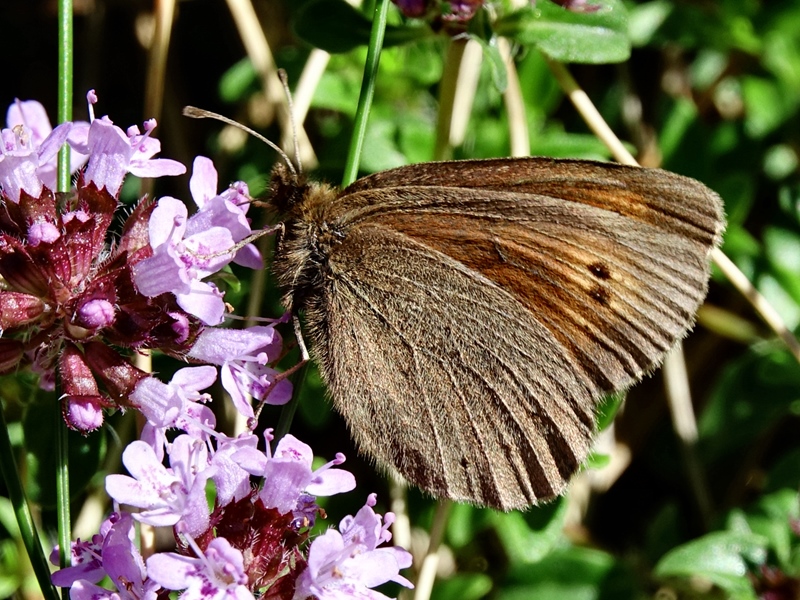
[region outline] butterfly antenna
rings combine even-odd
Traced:
[[[283,85],[287,100],[288,110],[292,133],[294,152],[298,170],[301,174],[303,171],[301,161],[298,137],[297,128],[294,116],[294,112],[292,95],[288,83],[288,77],[286,71],[283,69],[279,69],[278,72],[279,77]]]
[[[183,110],[183,115],[193,118],[211,118],[238,128],[244,131],[258,139],[273,149],[280,155],[296,179],[298,176],[298,171],[288,156],[279,146],[252,129],[242,124],[217,113],[191,106],[185,106]],[[298,167],[299,165],[299,157],[298,159]]]

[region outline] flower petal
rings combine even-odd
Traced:
[[[194,160],[192,168],[192,174],[189,184],[191,195],[197,206],[202,209],[208,199],[216,196],[218,183],[218,175],[211,159],[203,156],[197,156]]]
[[[189,283],[190,293],[175,293],[178,305],[190,314],[196,317],[207,325],[215,326],[221,324],[224,319],[225,311],[225,304],[220,291],[213,285],[201,281],[193,280]]]

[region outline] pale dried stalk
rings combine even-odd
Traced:
[[[498,38],[498,47],[506,67],[508,84],[503,96],[508,120],[510,147],[510,157],[522,157],[530,155],[530,140],[524,102],[521,87],[513,58],[511,54],[511,44],[506,38]]]
[[[448,500],[440,500],[437,504],[431,529],[429,545],[421,566],[414,590],[414,600],[429,600],[435,580],[439,562],[439,548],[444,535],[452,502]]]
[[[452,39],[449,44],[445,61],[444,73],[439,90],[439,108],[434,155],[435,160],[451,160],[453,148],[463,143],[479,77],[482,58],[482,49],[478,43],[472,40]]]
[[[277,107],[277,116],[284,139],[293,139],[286,136],[286,132],[292,132],[292,119],[290,118],[287,100],[269,45],[256,13],[250,0],[226,0],[238,30],[246,51],[256,71],[261,79],[267,101],[272,106]],[[315,154],[301,122],[296,122],[296,131],[301,163],[311,166],[317,163]],[[294,154],[295,150],[291,144],[284,147],[289,154]]]

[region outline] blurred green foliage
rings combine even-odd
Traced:
[[[439,577],[432,595],[437,600],[560,598],[796,598],[800,592],[800,515],[797,492],[800,481],[800,365],[762,324],[737,292],[717,272],[708,304],[755,324],[746,344],[706,329],[704,316],[685,344],[700,432],[696,453],[709,502],[705,511],[691,482],[656,376],[632,390],[614,428],[618,440],[631,450],[631,463],[604,490],[582,491],[524,513],[501,514],[462,505],[451,508]],[[561,92],[541,52],[574,64],[572,71],[616,133],[647,163],[698,178],[725,198],[728,225],[723,248],[797,333],[800,322],[800,6],[795,0],[647,1],[589,0],[605,9],[577,14],[541,0],[516,11],[500,2],[466,36],[482,40],[485,54],[464,140],[454,151],[455,158],[500,156],[509,154],[509,122],[496,72],[494,32],[511,37],[532,154],[609,160],[608,150],[589,130]],[[191,154],[211,154],[226,180],[245,179],[255,191],[265,189],[274,154],[252,139],[231,149],[218,134],[219,127],[182,121],[168,112],[182,103],[203,104],[244,121],[254,121],[276,140],[278,129],[253,117],[263,100],[256,72],[237,47],[205,48],[198,23],[215,23],[221,36],[235,37],[228,16],[200,3],[184,3],[176,23],[170,76],[171,96],[162,126],[163,155],[190,161]],[[316,89],[305,125],[320,163],[311,176],[338,182],[345,161],[362,74],[372,7],[353,8],[341,0],[310,0],[303,2],[256,2],[281,66],[296,83],[313,44],[334,51]],[[439,84],[448,66],[445,59],[450,38],[392,9],[361,166],[363,174],[434,158]],[[381,510],[388,508],[388,485],[352,448],[340,418],[329,411],[318,375],[312,371],[307,377],[293,431],[327,459],[342,449],[360,484],[352,498],[329,498],[325,506],[332,518],[358,509],[368,492],[378,491]],[[1,383],[11,420],[23,423],[12,438],[28,449],[28,481],[37,500],[51,497],[41,473],[52,423],[13,379]],[[0,505],[0,595],[17,588],[23,570],[5,504]],[[75,476],[80,489],[108,451],[119,452],[118,444],[105,442],[105,433],[73,447],[81,454]],[[416,538],[424,540],[435,502],[409,491],[409,514]],[[94,60],[92,87],[113,88],[114,74],[94,64]],[[282,313],[274,288],[265,297],[260,313],[274,317]],[[105,19],[110,30],[129,31],[133,26],[111,8]],[[141,56],[132,47],[125,68],[141,87],[145,73],[133,70]],[[104,111],[128,125],[113,105],[114,89]],[[7,91],[21,97],[35,97],[35,87]],[[241,298],[250,290],[245,273],[235,271],[242,279]],[[199,130],[209,141],[190,147]],[[274,426],[278,412],[266,411],[265,420]],[[182,191],[164,190],[187,199],[185,180]],[[162,374],[176,367],[156,362]],[[52,515],[45,510],[43,520],[52,527]],[[136,97],[123,83],[118,89]]]

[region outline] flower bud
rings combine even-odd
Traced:
[[[110,325],[114,322],[115,316],[115,310],[114,305],[107,300],[100,298],[95,298],[84,302],[76,312],[76,320],[79,325],[88,329],[97,330]]]

